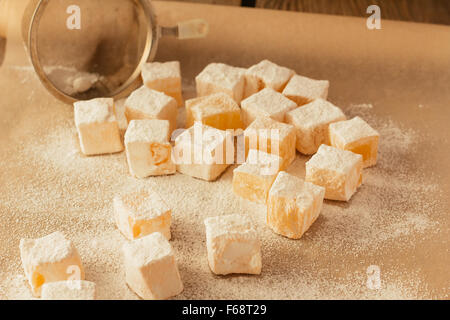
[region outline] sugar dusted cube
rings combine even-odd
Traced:
[[[288,238],[297,239],[301,238],[318,217],[321,211],[325,192],[325,188],[304,181],[283,171],[278,174],[269,192],[267,204],[267,224],[273,231]]]
[[[222,92],[228,95],[238,103],[240,103],[243,98],[245,83],[245,69],[231,66],[221,63],[210,63],[196,78],[197,96],[201,97],[202,96],[210,95],[214,93]]]
[[[234,273],[243,274],[260,274],[262,266],[260,242],[256,232],[247,216],[235,214],[230,215],[220,216],[205,219],[207,246],[207,251],[209,266],[213,273],[221,275],[225,275]]]
[[[153,176],[175,174],[176,168],[171,157],[172,151],[172,147],[169,141],[169,122],[166,120],[132,120],[125,134],[126,155],[130,173],[137,178],[144,178],[149,176]]]
[[[267,60],[264,60],[259,63],[251,67],[247,70],[245,74],[246,80],[246,87],[244,96],[247,97],[265,88],[270,88],[281,93],[284,88],[288,82],[295,73],[293,70],[280,66],[274,63]]]
[[[205,125],[197,121],[192,127],[186,130],[175,139],[174,160],[177,166],[177,171],[183,174],[208,181],[216,180],[227,168],[231,164],[234,162],[234,136],[229,132],[216,129]]]
[[[21,259],[25,274],[32,290],[33,295],[37,297],[41,296],[42,285],[46,283],[60,281],[77,278],[77,280],[84,280],[84,271],[80,257],[76,249],[70,240],[66,239],[64,235],[60,232],[55,232],[44,237],[36,239],[21,239],[20,244],[20,251]]]
[[[167,299],[177,295],[183,291],[183,285],[180,276],[172,247],[166,238],[161,233],[156,232],[142,238],[125,243],[123,247],[125,266],[126,281],[129,287],[140,297],[147,300],[158,300]]]
[[[211,95],[197,98],[186,101],[186,124],[189,129],[192,125],[197,121],[209,126],[222,130],[231,129],[237,129],[242,128],[241,114],[241,110],[238,104],[228,95],[224,93],[216,93]]]
[[[296,136],[294,127],[291,125],[279,122],[267,117],[262,117],[257,119],[244,131],[246,154],[248,154],[248,150],[254,149],[280,156],[283,160],[282,168],[287,168],[295,158],[296,154],[295,143],[296,145]]]
[[[262,203],[266,203],[269,190],[278,173],[281,169],[283,159],[276,155],[268,154],[264,152],[250,149],[246,162],[233,170],[233,177],[232,186],[235,194],[245,199],[255,202]]]
[[[162,63],[158,62],[147,63],[143,65],[142,70],[142,78],[145,85],[146,86],[151,89],[162,92],[169,96],[173,97],[177,102],[178,106],[183,106],[182,87],[180,65],[181,64],[177,61],[176,61]]]
[[[114,109],[114,100],[111,98],[98,98],[87,101],[79,101],[74,103],[74,108],[75,122],[79,138],[81,150],[85,155],[95,155],[120,152],[123,151],[123,145],[121,139],[119,128]]]
[[[317,100],[291,111],[286,114],[286,122],[294,126],[295,128],[297,138],[296,143],[296,147],[299,152],[307,155],[314,154],[321,144],[329,144],[329,125],[334,122],[345,120],[346,118],[342,110],[331,103],[322,99],[317,99]]]
[[[242,114],[243,121],[245,128],[249,125],[258,117],[269,117],[280,122],[284,122],[286,113],[298,107],[296,103],[290,100],[281,94],[269,88],[267,88],[247,98],[241,102]]]
[[[369,124],[359,117],[356,117],[350,120],[338,122],[331,124],[329,128],[330,140],[331,145],[340,149],[347,150],[362,155],[363,159],[363,168],[375,165],[377,161],[377,153],[378,149],[379,133],[370,126]]]
[[[332,200],[348,201],[356,191],[358,187],[362,184],[362,175],[363,165],[362,156],[349,151],[342,150],[337,148],[325,145],[321,145],[317,152],[306,164],[306,173],[305,180],[314,184],[325,187],[325,198]]]
[[[329,85],[329,81],[325,80],[316,80],[305,77],[298,75],[294,75],[290,80],[284,89],[282,93],[291,100],[295,102],[299,106],[309,103],[315,100],[320,98],[326,100],[328,96]]]
[[[46,283],[42,286],[42,293],[41,298],[44,300],[96,300],[96,284],[93,282],[82,280],[68,280],[66,281],[61,281]]]
[[[114,216],[116,224],[121,233],[129,240],[140,238],[155,232],[159,232],[165,236],[169,241],[171,237],[170,227],[171,225],[171,210],[160,196],[155,192],[144,190],[131,192],[121,196],[116,196],[113,201],[114,209]]]
[[[170,124],[170,134],[176,129],[178,110],[177,103],[175,99],[161,92],[150,89],[146,86],[142,86],[131,94],[125,102],[125,115],[128,121],[135,120],[151,119],[168,120]]]

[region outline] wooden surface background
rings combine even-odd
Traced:
[[[450,25],[450,0],[175,0],[179,1],[216,4],[225,5],[233,5],[237,6],[255,3],[256,7],[265,8],[327,14],[358,16],[369,16],[366,12],[367,7],[373,4],[378,5],[381,10],[382,18],[387,19],[442,24]],[[165,0],[169,2],[174,0]]]
[[[240,6],[248,5],[263,8],[328,14],[354,16],[367,17],[366,9],[370,5],[375,4],[380,7],[382,19],[409,21],[427,23],[450,25],[450,0],[163,0],[166,1],[175,1]],[[5,39],[0,36],[0,66],[4,57],[5,43]],[[2,4],[2,0],[0,0],[0,5]]]

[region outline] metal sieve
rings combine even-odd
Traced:
[[[184,39],[205,37],[208,32],[208,24],[202,19],[183,22],[173,27],[161,27],[158,23],[154,10],[149,0],[30,0],[22,21],[22,33],[34,68],[44,86],[57,98],[68,103],[78,100],[84,100],[100,97],[117,97],[125,95],[135,88],[140,83],[138,78],[143,64],[154,59],[161,36],[172,36]]]

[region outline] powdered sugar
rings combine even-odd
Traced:
[[[420,151],[421,134],[388,118],[372,115],[374,108],[360,108],[346,112],[348,117],[359,115],[381,134],[378,165],[365,171],[364,183],[348,204],[326,201],[318,219],[299,241],[294,241],[275,235],[266,225],[266,206],[239,198],[232,193],[232,166],[216,182],[206,182],[179,174],[140,180],[132,178],[129,174],[124,153],[95,157],[84,157],[79,153],[72,109],[41,93],[30,97],[31,108],[24,107],[28,117],[18,117],[18,109],[11,109],[14,116],[3,110],[5,119],[10,119],[0,141],[2,149],[0,156],[0,181],[3,189],[0,195],[0,241],[2,248],[0,255],[0,297],[9,299],[32,298],[21,267],[18,247],[20,238],[36,238],[61,230],[78,250],[85,268],[86,280],[96,282],[99,299],[137,299],[125,284],[121,246],[126,241],[116,228],[113,219],[112,200],[115,195],[142,188],[152,189],[160,194],[172,210],[172,243],[185,289],[177,298],[184,299],[230,299],[357,298],[432,298],[432,293],[426,290],[422,273],[414,274],[400,261],[407,260],[416,246],[442,228],[436,219],[442,211],[440,189],[431,176],[426,176],[407,161]],[[263,267],[261,276],[248,276],[218,277],[211,274],[207,261],[203,220],[207,217],[236,213],[249,215],[261,241]],[[366,267],[376,263],[381,269],[381,288],[377,290],[366,289]],[[302,178],[304,174],[304,164],[309,158],[298,154],[295,162],[289,167],[288,172]],[[30,78],[30,82],[37,85],[37,79]]]

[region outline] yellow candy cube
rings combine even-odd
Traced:
[[[177,172],[207,181],[212,181],[216,179],[227,169],[230,164],[234,163],[234,138],[230,132],[225,131],[210,127],[197,121],[192,127],[186,130],[176,138],[174,150],[174,160],[176,164]]]
[[[127,239],[132,240],[142,237],[155,232],[159,232],[165,236],[169,241],[171,237],[170,227],[171,225],[171,210],[163,200],[157,193],[145,190],[141,190],[137,192],[133,192],[120,196],[115,197],[113,201],[114,207],[114,214],[116,225],[121,232]]]
[[[64,235],[60,232],[56,232],[41,238],[35,239],[21,239],[20,244],[20,254],[24,271],[32,290],[33,296],[40,297],[42,288],[45,283],[68,280],[84,280],[84,271],[80,257],[76,249],[70,240],[66,239]]]
[[[328,96],[329,81],[325,80],[316,80],[301,76],[295,74],[288,83],[284,89],[282,93],[287,97],[293,101],[299,106],[312,102],[312,101],[320,98],[326,100]]]
[[[193,126],[194,122],[200,122],[208,126],[221,130],[242,128],[241,113],[239,105],[228,95],[224,93],[216,93],[211,95],[197,98],[186,101],[186,126],[189,127]]]
[[[141,298],[147,300],[163,300],[177,295],[183,291],[183,285],[178,268],[173,249],[168,240],[160,232],[156,232],[142,238],[125,243],[122,248],[124,256],[125,272],[125,280],[129,287]]]
[[[271,88],[266,88],[247,98],[241,102],[243,124],[246,127],[252,123],[257,117],[269,117],[280,122],[284,122],[286,113],[298,107],[297,104]]]
[[[321,145],[317,152],[306,164],[306,175],[305,180],[312,183],[322,186],[326,189],[325,198],[332,200],[348,201],[356,191],[358,187],[362,184],[362,175],[363,165],[362,156],[349,151],[342,150],[337,148],[325,145]]]
[[[125,115],[129,124],[133,120],[155,119],[162,120],[168,120],[170,124],[170,134],[177,128],[177,120],[178,110],[177,101],[173,98],[161,92],[153,90],[145,86],[142,86],[130,95],[125,102]]]
[[[294,71],[285,67],[282,67],[268,60],[264,60],[259,63],[249,68],[245,73],[246,83],[244,96],[245,98],[265,88],[270,88],[281,93],[284,88],[290,79],[295,73]]]
[[[236,273],[247,274],[260,274],[262,269],[261,246],[257,233],[247,215],[232,214],[208,218],[204,221],[206,229],[206,241],[208,261],[211,271],[216,274],[223,275]]]
[[[154,176],[174,174],[176,170],[175,165],[172,161],[172,147],[169,141],[169,131],[170,125],[168,120],[132,120],[125,134],[126,155],[130,172],[134,177],[143,178],[150,176]]]
[[[345,115],[340,108],[325,100],[319,98],[310,103],[295,109],[286,114],[286,122],[294,126],[297,135],[296,146],[297,150],[302,153],[307,155],[314,154],[321,144],[329,144],[329,133],[328,128],[331,123],[341,121],[346,119]]]
[[[157,62],[147,63],[143,65],[141,74],[144,83],[148,88],[165,93],[167,95],[172,97],[176,100],[179,107],[183,105],[182,88],[180,65],[179,61],[174,61],[170,62],[161,63]]]
[[[255,202],[262,203],[266,203],[269,190],[279,171],[283,162],[282,158],[278,156],[255,150],[250,150],[247,160],[233,171],[233,179],[232,184],[234,193],[243,198]]]
[[[197,97],[205,96],[220,92],[227,94],[239,104],[243,98],[245,86],[245,69],[231,66],[221,63],[210,63],[196,78]]]
[[[283,171],[278,174],[269,192],[267,204],[267,224],[273,231],[286,237],[294,239],[299,239],[305,233],[318,217],[322,208],[323,200],[325,192],[325,188],[304,181]]]
[[[79,101],[74,103],[74,108],[75,122],[79,138],[81,150],[85,155],[95,155],[120,152],[123,151],[123,146],[118,123],[114,109],[114,102],[112,98],[100,98],[87,101]]]
[[[282,168],[287,168],[295,158],[296,154],[295,143],[296,145],[296,139],[295,128],[291,125],[279,122],[267,117],[260,117],[255,120],[244,132],[246,153],[247,155],[249,150],[254,149],[280,156],[283,160]]]

